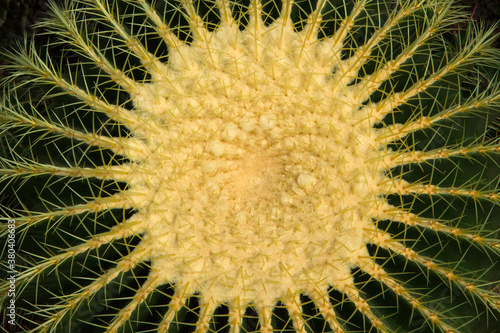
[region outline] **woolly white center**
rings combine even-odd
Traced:
[[[336,80],[332,74],[339,58],[323,56],[332,50],[319,40],[314,47],[304,48],[301,42],[303,36],[278,23],[264,29],[258,37],[252,28],[243,31],[222,27],[189,45],[181,43],[170,51],[168,65],[157,64],[162,71],[153,75],[153,83],[144,85],[134,96],[135,105],[143,116],[161,126],[161,132],[147,137],[151,153],[136,169],[145,175],[131,180],[131,190],[146,193],[137,218],[145,222],[153,270],[167,281],[189,285],[190,292],[201,292],[204,297],[225,301],[238,298],[245,302],[260,300],[268,303],[277,300],[291,290],[310,290],[319,286],[334,285],[341,289],[344,280],[347,284],[357,256],[367,255],[365,246],[373,236],[374,228],[369,213],[377,199],[377,186],[384,178],[377,166],[381,153],[375,146],[376,130],[369,125],[350,87]]]

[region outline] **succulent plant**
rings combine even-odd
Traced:
[[[465,17],[447,0],[409,1],[367,0],[179,0],[76,0],[60,8],[52,4],[53,15],[39,26],[46,34],[44,43],[27,42],[10,56],[0,104],[0,180],[4,281],[0,284],[4,331],[34,332],[493,332],[500,324],[499,268],[500,192],[500,142],[490,133],[500,112],[499,51],[492,48],[494,30],[475,25],[456,31]]]

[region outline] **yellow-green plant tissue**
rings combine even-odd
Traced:
[[[500,141],[497,134],[500,111],[500,50],[493,48],[494,30],[470,21],[450,0],[74,0],[60,7],[52,3],[50,17],[38,24],[39,38],[21,43],[15,51],[3,52],[10,60],[4,68],[0,106],[0,230],[3,268],[0,286],[3,328],[7,332],[132,332],[201,333],[444,332],[497,332],[500,325]]]

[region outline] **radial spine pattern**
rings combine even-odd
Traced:
[[[301,1],[216,1],[78,0],[62,9],[53,6],[53,17],[40,26],[48,33],[46,46],[29,45],[14,55],[0,107],[2,214],[16,222],[16,330],[39,332],[404,332],[463,332],[485,330],[499,324],[499,212],[500,145],[487,129],[499,112],[498,51],[491,49],[492,33],[478,28],[457,31],[461,17],[450,1],[305,0]],[[4,304],[9,304],[9,281],[0,285]],[[2,237],[7,240],[11,232],[7,221],[2,226]]]

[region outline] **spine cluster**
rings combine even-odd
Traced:
[[[2,81],[3,94],[0,103],[0,200],[3,276],[0,285],[0,301],[8,330],[23,332],[301,332],[485,332],[499,326],[500,192],[500,144],[487,130],[500,111],[500,52],[492,48],[493,32],[477,26],[455,31],[464,19],[449,1],[320,0],[314,1],[204,0],[200,1],[76,0],[61,8],[54,6],[52,17],[40,25],[46,32],[46,44],[27,43],[10,56],[11,64],[3,68],[13,73]]]

